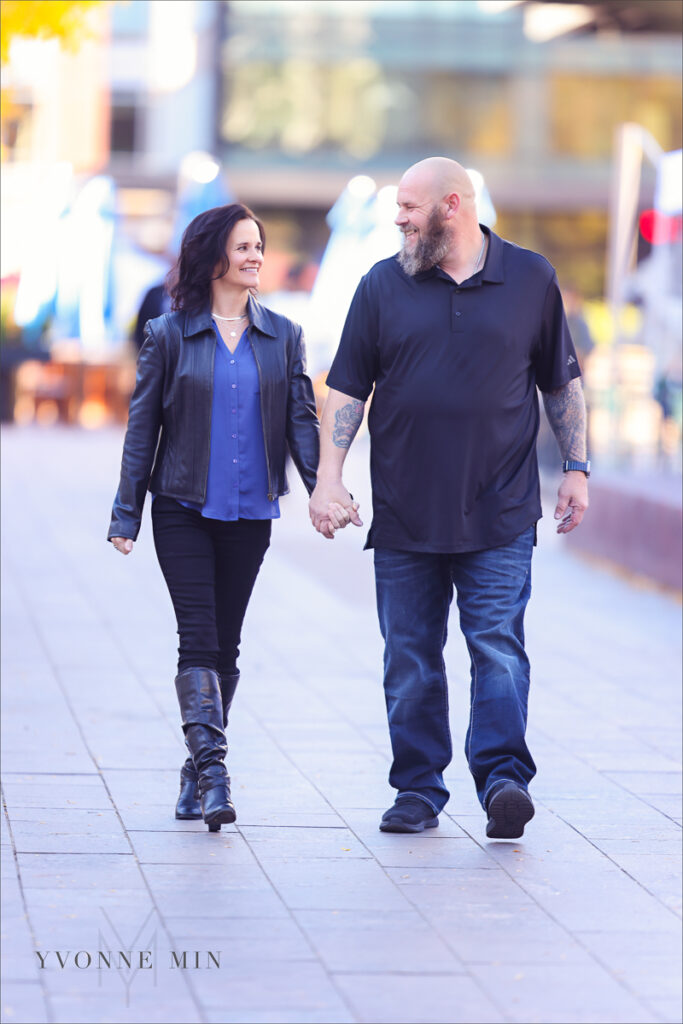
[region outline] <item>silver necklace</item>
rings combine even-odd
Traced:
[[[229,322],[239,321],[245,319],[247,316],[247,314],[243,314],[239,316],[235,317],[227,317],[219,315],[212,311],[212,315],[215,319],[224,321]],[[231,338],[235,338],[237,334],[235,330],[231,330],[229,333]]]

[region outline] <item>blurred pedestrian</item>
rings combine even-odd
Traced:
[[[581,372],[585,373],[586,363],[595,345],[589,326],[584,313],[582,298],[577,288],[572,285],[562,288],[562,297],[568,326],[578,359]]]
[[[149,320],[154,319],[171,310],[171,299],[164,281],[160,281],[149,289],[144,296],[137,315],[133,338],[137,352],[141,350],[145,340],[145,326]]]
[[[531,559],[541,507],[535,444],[539,421],[538,386],[565,462],[555,513],[560,534],[578,527],[588,503],[584,404],[577,358],[566,323],[556,274],[544,257],[511,244],[478,223],[473,182],[459,163],[434,157],[412,166],[400,181],[396,222],[404,236],[400,254],[375,264],[358,286],[328,378],[330,390],[322,418],[319,480],[309,503],[313,525],[328,538],[350,521],[363,525],[342,482],[342,467],[374,385],[369,421],[374,515],[366,546],[374,548],[378,614],[385,644],[384,683],[393,758],[389,782],[399,793],[379,824],[382,831],[414,833],[435,826],[449,795],[442,776],[452,757],[443,651],[454,587],[471,663],[471,714],[466,741],[466,755],[491,838],[518,838],[535,811],[527,789],[537,770],[525,740],[529,676],[523,622],[530,591]]]
[[[287,447],[309,493],[314,488],[318,449],[318,426],[311,383],[306,374],[302,330],[297,324],[261,305],[255,297],[264,256],[264,226],[246,206],[235,203],[200,213],[185,230],[170,292],[174,311],[147,322],[124,444],[119,488],[115,498],[108,537],[119,552],[129,554],[139,531],[146,490],[152,491],[152,521],[156,553],[173,602],[180,640],[176,688],[189,756],[183,766],[176,818],[203,818],[213,832],[236,817],[224,762],[227,750],[225,727],[239,678],[237,666],[241,629],[249,598],[270,540],[272,519],[279,517],[278,496],[286,493],[285,458]]]

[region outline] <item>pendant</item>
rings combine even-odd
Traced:
[[[235,331],[231,331],[230,333],[230,337],[233,338],[237,337],[236,336],[236,332]]]

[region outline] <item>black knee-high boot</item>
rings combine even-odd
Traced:
[[[224,764],[227,748],[223,723],[223,704],[218,674],[213,670],[201,667],[183,669],[178,675],[175,681],[186,744],[197,772],[200,805],[202,816],[211,831],[218,831],[222,823],[231,823],[237,818],[230,796],[230,781]]]
[[[180,791],[175,812],[176,819],[185,820],[195,820],[203,818],[199,799],[198,780],[197,770],[191,757],[188,757],[181,769],[180,776]],[[227,728],[229,712],[240,677],[240,672],[230,674],[219,674],[223,712],[223,727]]]

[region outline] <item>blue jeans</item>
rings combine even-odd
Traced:
[[[427,553],[378,548],[374,551],[378,615],[384,642],[384,687],[393,757],[389,783],[402,794],[419,794],[438,814],[450,797],[442,776],[452,757],[447,685],[443,656],[450,607],[455,586],[461,626],[471,658],[471,710],[465,752],[482,806],[495,782],[513,779],[526,789],[537,769],[525,742],[530,665],[524,647],[524,614],[531,590],[531,561],[535,532],[534,525],[506,545],[494,549],[454,554]]]

